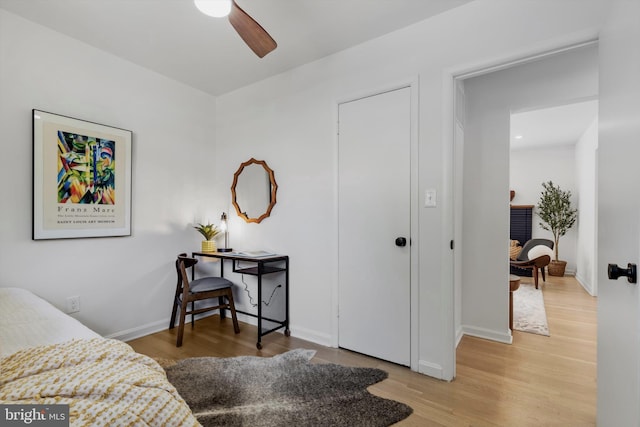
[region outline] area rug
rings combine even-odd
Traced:
[[[362,427],[388,426],[408,417],[412,412],[412,408],[399,402],[378,397],[369,393],[365,388],[387,378],[388,374],[383,370],[372,368],[348,367],[335,364],[313,364],[309,362],[315,354],[314,350],[297,349],[269,358],[246,356],[231,358],[202,357],[185,359],[165,368],[169,380],[184,398],[202,426],[246,426],[259,427],[286,426],[307,427],[329,426]]]
[[[549,330],[543,296],[541,289],[535,289],[534,284],[520,284],[519,289],[513,292],[513,328],[520,331],[549,336]]]

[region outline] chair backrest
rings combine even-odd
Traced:
[[[188,289],[189,281],[188,276],[185,270],[192,267],[199,261],[194,258],[188,257],[186,253],[182,253],[178,255],[176,262],[177,281],[178,280],[177,286],[182,289],[185,284]]]
[[[184,261],[186,269],[187,268],[189,268],[196,264],[198,261],[197,259],[190,257],[185,253],[182,253],[178,255],[176,262],[176,268],[179,269],[179,263],[181,260]]]
[[[534,247],[539,245],[543,245],[548,247],[553,250],[554,246],[554,242],[552,240],[539,238],[534,238],[536,239],[531,239],[524,244],[520,253],[517,258],[518,261],[524,261],[529,260],[528,256],[528,252]]]

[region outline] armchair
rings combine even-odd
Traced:
[[[531,239],[525,243],[516,260],[510,260],[510,266],[522,269],[528,269],[533,270],[533,273],[535,288],[538,289],[538,271],[542,271],[542,277],[543,281],[546,281],[545,272],[545,267],[549,265],[553,252],[554,242],[548,239]]]

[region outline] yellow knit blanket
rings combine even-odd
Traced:
[[[199,426],[186,403],[167,379],[164,371],[153,359],[135,352],[131,347],[120,341],[101,338],[72,340],[66,343],[22,350],[0,360],[0,404],[69,404],[71,426]]]

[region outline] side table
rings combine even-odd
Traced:
[[[250,256],[241,253],[231,252],[192,252],[192,257],[208,257],[220,259],[220,277],[224,277],[224,261],[229,259],[232,263],[232,272],[257,276],[257,289],[258,293],[257,298],[258,302],[257,309],[257,313],[248,312],[236,309],[236,312],[257,318],[257,325],[258,331],[256,347],[262,350],[262,337],[277,330],[284,328],[284,335],[290,337],[289,320],[289,257],[285,255]],[[283,273],[285,276],[285,308],[284,319],[275,319],[264,317],[262,313],[262,276],[273,273]],[[274,327],[263,327],[263,321],[267,321],[277,326]],[[252,264],[254,266],[248,267],[239,267],[240,262]]]
[[[520,284],[520,277],[515,275],[510,274],[509,279],[509,321],[510,329],[513,330],[513,292],[519,288]]]

